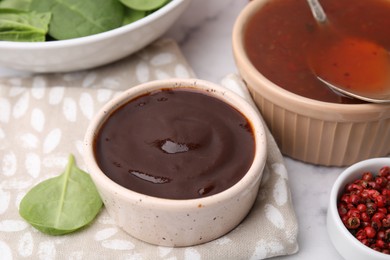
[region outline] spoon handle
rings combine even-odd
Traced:
[[[307,0],[307,1],[309,5],[311,10],[314,17],[317,21],[322,23],[326,22],[327,18],[325,13],[321,5],[318,0]]]

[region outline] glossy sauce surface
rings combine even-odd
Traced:
[[[255,145],[252,127],[246,118],[234,108],[220,100],[205,94],[184,88],[158,91],[136,98],[114,111],[102,126],[95,140],[94,149],[96,158],[99,166],[108,177],[117,183],[134,191],[156,197],[174,199],[190,199],[208,196],[218,193],[232,186],[242,178],[250,167],[254,158]]]
[[[359,46],[368,50],[367,55],[349,62],[344,60],[352,56],[346,52],[354,49],[348,41],[345,48],[340,48],[336,45],[331,52],[326,51],[332,42],[328,40],[321,41],[313,46],[312,43],[321,37],[321,29],[317,24],[312,15],[306,0],[270,0],[254,17],[248,24],[245,34],[245,46],[249,58],[260,73],[276,84],[290,91],[302,96],[322,101],[338,103],[360,103],[357,100],[343,97],[335,93],[316,78],[309,65],[308,58],[308,53],[314,51],[318,53],[320,59],[329,59],[329,66],[321,68],[329,73],[334,73],[342,84],[346,83],[361,88],[365,86],[365,79],[372,83],[372,79],[366,79],[368,74],[373,75],[375,81],[381,82],[389,80],[377,77],[389,74],[379,72],[383,69],[382,65],[387,66],[387,60],[377,62],[373,65],[358,66],[359,62],[364,64],[370,60],[366,57],[370,57],[372,46]],[[328,19],[341,35],[346,36],[350,39],[364,39],[372,42],[390,51],[390,0],[384,0],[321,0],[321,4],[326,12]],[[336,64],[331,56],[337,57]]]

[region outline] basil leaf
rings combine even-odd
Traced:
[[[124,5],[132,9],[143,11],[145,11],[154,10],[159,8],[166,4],[166,3],[170,1],[171,0],[120,0]]]
[[[141,11],[128,8],[125,8],[123,23],[122,25],[126,25],[136,21],[145,17],[148,14],[144,11]]]
[[[30,41],[32,42],[45,41],[45,36],[48,32],[48,28],[51,17],[50,13],[25,12],[9,9],[0,9],[0,40],[11,41]]]
[[[37,229],[44,233],[52,235],[63,235],[75,231],[88,224],[93,220],[102,207],[102,202],[98,193],[89,175],[77,167],[75,164],[73,155],[70,155],[66,170],[59,176],[43,181],[31,189],[25,196],[20,203],[19,214],[28,222]]]
[[[122,26],[124,7],[118,0],[32,0],[30,9],[39,12],[51,12],[53,16],[50,24],[49,33],[54,39],[61,40],[75,38],[91,35],[107,31]]]
[[[30,4],[32,0],[3,0],[1,1],[0,2],[0,8],[9,9],[13,9],[23,11],[29,11]]]

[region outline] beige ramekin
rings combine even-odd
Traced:
[[[169,79],[149,82],[129,89],[109,102],[99,111],[90,124],[85,137],[84,146],[84,158],[89,172],[101,196],[106,209],[117,225],[134,237],[152,244],[166,246],[189,246],[208,242],[225,234],[237,226],[248,213],[256,199],[266,159],[266,140],[264,127],[258,114],[250,104],[236,94],[220,86],[205,81],[194,79]],[[161,89],[172,89],[177,87],[195,89],[217,98],[229,104],[245,115],[253,128],[255,143],[255,154],[253,163],[243,178],[233,186],[217,194],[197,199],[182,200],[164,199],[150,196],[129,190],[109,179],[100,169],[95,158],[93,148],[94,139],[101,126],[114,110],[128,101],[142,95]]]
[[[346,166],[365,159],[384,156],[390,154],[390,104],[340,104],[323,102],[303,97],[287,91],[273,83],[262,75],[251,63],[244,49],[244,35],[246,27],[252,16],[270,0],[253,0],[242,10],[237,19],[234,26],[232,39],[234,56],[240,74],[246,83],[254,99],[283,154],[295,159],[314,164],[329,166]]]

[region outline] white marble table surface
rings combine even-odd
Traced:
[[[179,44],[184,55],[192,67],[198,78],[219,83],[224,76],[230,73],[237,73],[232,53],[231,40],[231,34],[234,22],[239,13],[249,1],[247,0],[193,0],[189,8],[164,37],[174,38]],[[290,256],[278,257],[278,259],[297,259],[302,260],[309,259],[326,260],[330,259],[334,260],[342,259],[332,245],[326,230],[326,215],[329,196],[332,185],[343,168],[314,166],[285,157],[285,162],[288,170],[293,202],[299,222],[299,253]],[[0,76],[15,74],[14,71],[0,67]]]

